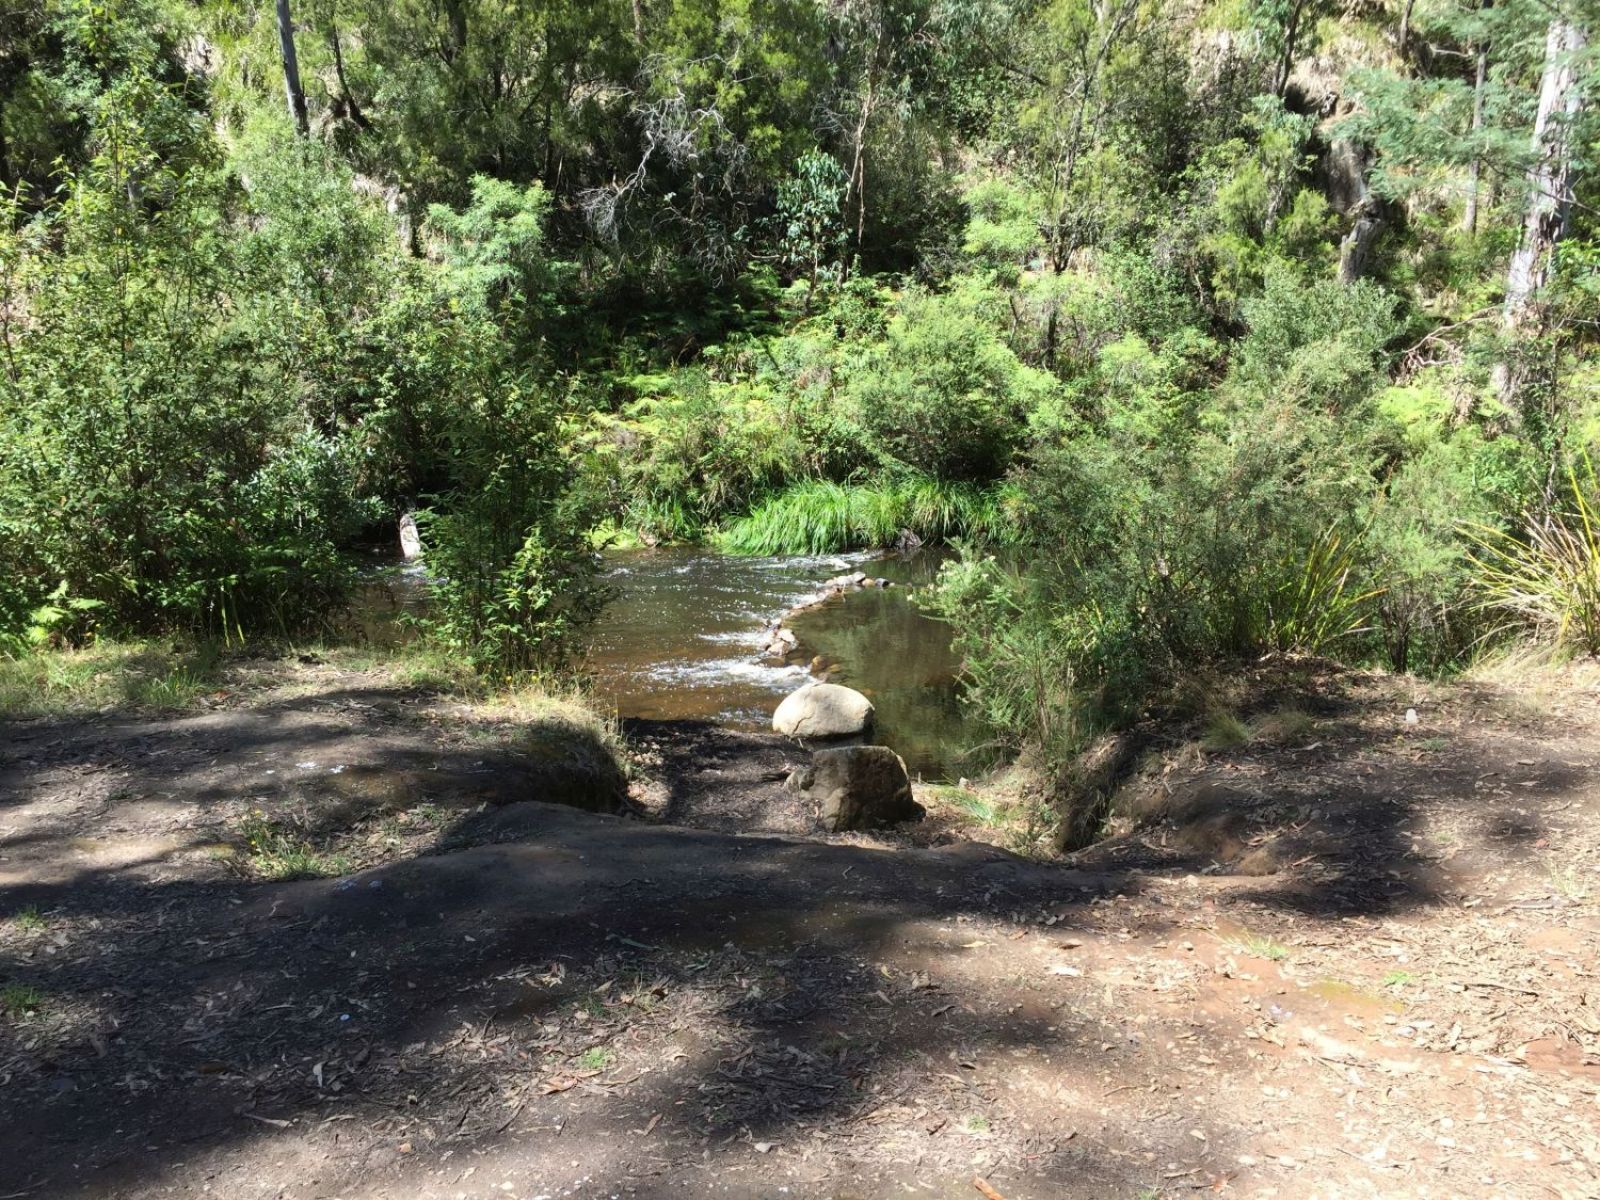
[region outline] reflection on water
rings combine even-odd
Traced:
[[[408,643],[416,636],[417,629],[410,619],[425,611],[428,592],[426,571],[420,563],[391,562],[378,567],[363,570],[350,607],[343,619],[345,630],[365,642],[382,646]]]
[[[974,773],[979,765],[966,755],[973,739],[959,709],[949,628],[925,616],[910,602],[908,590],[931,581],[940,559],[929,551],[908,557],[871,554],[770,558],[722,556],[690,547],[608,553],[605,574],[616,595],[595,629],[587,662],[594,694],[626,717],[710,720],[740,728],[767,729],[776,703],[811,678],[805,666],[762,662],[756,650],[764,624],[815,591],[826,578],[856,569],[895,582],[895,588],[850,592],[796,616],[790,625],[800,640],[799,665],[819,655],[832,667],[829,678],[868,694],[877,709],[877,739],[902,754],[913,774],[936,780]],[[355,627],[371,641],[384,642],[405,636],[404,614],[416,612],[425,601],[425,575],[414,564],[371,573],[352,615]]]

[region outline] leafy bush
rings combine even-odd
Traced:
[[[566,391],[518,370],[518,342],[535,299],[525,289],[543,275],[538,220],[545,202],[539,189],[507,190],[479,180],[473,204],[463,215],[435,209],[434,218],[454,246],[418,286],[431,289],[409,300],[411,311],[440,306],[452,315],[442,339],[421,338],[427,354],[417,354],[408,314],[397,322],[397,339],[422,377],[441,384],[397,393],[398,402],[374,413],[372,424],[398,442],[409,436],[435,448],[438,475],[427,506],[419,515],[432,581],[432,601],[423,626],[483,674],[505,682],[565,666],[580,630],[594,619],[605,599],[587,534],[597,520],[590,491],[579,488],[575,465],[565,446]]]
[[[986,481],[999,477],[1013,463],[1029,413],[1047,398],[1055,382],[1048,376],[1021,363],[996,332],[998,320],[983,309],[999,299],[995,293],[961,292],[947,295],[912,293],[904,297],[880,344],[870,347],[853,367],[846,394],[855,419],[885,464],[923,472],[941,480]]]
[[[446,434],[458,463],[454,489],[438,497],[435,506],[420,514],[429,567],[434,577],[431,606],[423,622],[431,634],[468,659],[479,672],[505,681],[561,667],[574,649],[574,637],[598,614],[606,595],[596,578],[597,561],[584,535],[594,520],[572,487],[572,471],[554,438],[557,410],[548,394],[512,389],[505,394],[468,400]]]
[[[884,544],[905,526],[932,538],[985,533],[989,518],[974,509],[966,483],[980,489],[1002,477],[1024,443],[1028,419],[1059,392],[1053,379],[1021,363],[998,335],[1000,292],[969,280],[951,296],[914,291],[897,298],[878,286],[858,281],[841,289],[828,308],[778,340],[753,339],[715,348],[696,366],[626,380],[637,397],[617,414],[596,413],[581,440],[592,490],[604,497],[619,524],[651,541],[692,539],[734,513],[749,512],[753,497],[769,496],[728,544],[787,546]],[[871,496],[884,508],[875,518],[866,510]],[[807,533],[807,523],[834,529]]]
[[[1245,406],[1226,395],[1207,400],[1182,388],[1183,374],[1135,339],[1106,348],[1097,382],[1104,390],[1083,400],[1090,413],[1043,429],[1030,466],[1019,478],[1025,571],[988,558],[948,566],[930,603],[955,626],[977,706],[1002,739],[1040,749],[1048,761],[1061,761],[1101,729],[1134,720],[1174,681],[1201,664],[1276,650],[1319,651],[1339,644],[1358,654],[1375,596],[1366,556],[1344,530],[1359,528],[1374,487],[1369,446],[1336,413],[1282,396]]]
[[[15,206],[0,216],[9,280],[28,317],[9,339],[8,370],[0,384],[0,497],[14,582],[25,607],[61,582],[71,597],[95,603],[98,622],[115,632],[181,628],[213,634],[302,628],[325,621],[347,595],[351,574],[338,549],[374,514],[357,496],[356,462],[344,439],[351,283],[341,276],[370,255],[365,225],[306,230],[300,193],[325,194],[317,162],[299,157],[259,176],[261,207],[236,212],[240,199],[202,132],[187,123],[168,90],[135,71],[104,96],[97,111],[96,153],[69,182],[64,201],[24,225]],[[286,249],[280,226],[297,222],[296,254],[266,253]],[[169,152],[177,130],[192,142],[186,157]],[[316,302],[317,285],[336,293]]]

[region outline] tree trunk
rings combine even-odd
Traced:
[[[306,102],[301,83],[295,47],[293,24],[288,0],[276,0],[276,15],[284,76],[288,110],[301,136],[308,135],[309,127]]]
[[[1306,0],[1299,0],[1292,8],[1284,30],[1282,51],[1275,75],[1273,93],[1281,99],[1285,96],[1288,83],[1292,70],[1299,31],[1299,26]]]
[[[1549,25],[1537,116],[1533,137],[1534,164],[1529,173],[1529,199],[1520,243],[1513,257],[1508,278],[1506,302],[1506,323],[1515,324],[1525,315],[1539,289],[1548,281],[1557,244],[1567,231],[1573,197],[1573,174],[1570,133],[1583,102],[1571,59],[1586,44],[1582,33],[1569,21],[1557,19]]]
[[[15,186],[11,171],[8,144],[5,135],[5,109],[2,96],[0,99],[0,186],[8,189]]]
[[[1379,202],[1370,196],[1357,210],[1355,223],[1340,245],[1339,279],[1341,283],[1347,286],[1356,282],[1365,272],[1370,250],[1375,241],[1386,225]]]
[[[1370,146],[1348,139],[1335,140],[1327,157],[1329,200],[1338,212],[1351,220],[1351,228],[1341,241],[1338,273],[1341,284],[1349,286],[1365,274],[1371,249],[1392,215],[1389,206],[1370,189],[1369,180],[1374,161],[1374,152]]]
[[[866,85],[853,137],[852,163],[842,207],[847,214],[852,197],[856,203],[855,246],[845,254],[840,283],[847,281],[857,260],[862,254],[866,208],[864,143],[876,102],[876,84],[879,67],[879,56],[883,45],[884,35],[881,24],[877,31],[866,73]]]
[[[346,116],[361,130],[370,130],[372,124],[365,115],[349,86],[345,71],[340,33],[336,25],[330,25],[328,35],[329,45],[333,55],[336,78],[340,91],[339,103],[342,110],[341,115]]]
[[[632,0],[633,33],[636,44],[642,47],[645,41],[643,0]]]
[[[1403,62],[1405,56],[1408,42],[1410,23],[1414,6],[1414,0],[1404,0],[1398,35],[1397,54]]]
[[[465,51],[468,38],[468,22],[463,0],[445,0],[445,12],[450,31],[449,41],[442,56],[447,65],[453,65],[457,57]]]
[[[1504,312],[1504,329],[1514,336],[1537,325],[1539,294],[1550,280],[1559,243],[1568,231],[1574,185],[1572,130],[1585,102],[1573,61],[1586,45],[1585,35],[1572,21],[1559,16],[1549,24],[1538,107],[1532,141],[1533,165],[1529,170],[1527,208],[1520,241],[1509,266]],[[1502,401],[1513,407],[1521,389],[1522,373],[1510,359],[1497,368],[1495,381]]]
[[[1482,164],[1479,155],[1474,156],[1469,169],[1468,188],[1463,219],[1463,229],[1469,233],[1475,233],[1478,218]],[[1484,113],[1484,100],[1487,66],[1487,47],[1479,47],[1477,51],[1471,131],[1475,139],[1481,133]]]

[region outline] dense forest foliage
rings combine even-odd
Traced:
[[[0,0],[0,642],[9,647],[162,631],[233,637],[299,632],[329,620],[352,585],[350,548],[418,509],[438,583],[432,633],[498,677],[560,664],[601,602],[593,551],[609,541],[707,540],[737,552],[835,551],[916,538],[960,547],[930,603],[953,623],[968,665],[971,702],[1008,743],[1063,757],[1098,729],[1134,718],[1195,665],[1285,651],[1449,672],[1511,635],[1600,651],[1600,540],[1590,446],[1600,435],[1595,125],[1597,5],[1590,0],[308,0]]]

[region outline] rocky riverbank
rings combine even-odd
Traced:
[[[764,627],[758,643],[758,652],[761,657],[774,661],[786,661],[800,650],[799,638],[788,625],[795,617],[833,601],[853,591],[869,589],[885,589],[895,586],[890,580],[858,571],[829,578],[812,594],[799,601],[769,621]],[[813,669],[821,671],[822,664],[813,662]]]

